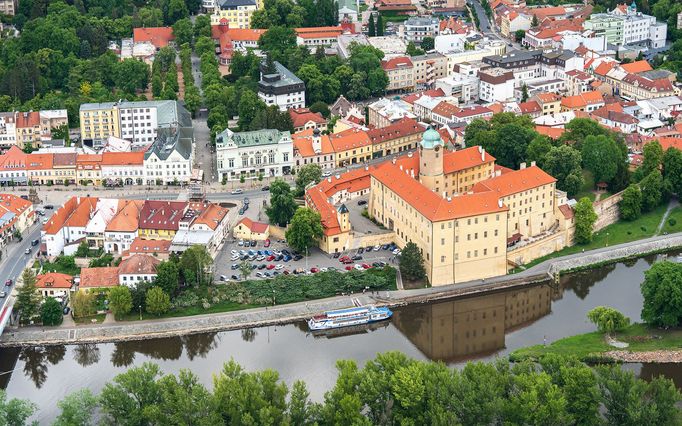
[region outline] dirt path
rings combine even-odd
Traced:
[[[667,209],[662,217],[660,222],[654,235],[660,235],[660,233],[664,225],[670,214],[671,210],[679,204],[680,203],[676,200],[671,200],[668,205]]]
[[[653,351],[633,352],[622,350],[620,351],[610,351],[603,354],[618,361],[633,363],[682,363],[682,350],[665,350]]]

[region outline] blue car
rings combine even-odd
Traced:
[[[287,257],[286,255],[283,259],[284,262],[289,262],[292,258],[292,257],[287,255]]]
[[[257,253],[259,255],[263,255],[263,251],[262,250],[258,250]]]
[[[263,250],[263,254],[268,256],[272,254],[270,250]]]

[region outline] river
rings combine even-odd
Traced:
[[[33,400],[39,407],[38,421],[45,424],[58,413],[57,402],[65,395],[85,386],[97,392],[118,373],[147,361],[156,362],[166,373],[176,373],[182,368],[191,369],[208,386],[224,362],[232,358],[249,370],[270,368],[278,371],[283,380],[290,384],[297,379],[305,380],[313,398],[320,400],[335,381],[335,360],[353,359],[362,364],[380,352],[398,350],[413,358],[439,360],[456,367],[469,360],[488,360],[525,346],[550,342],[568,336],[595,330],[587,320],[586,313],[595,306],[606,305],[616,308],[635,321],[639,321],[642,302],[639,286],[645,272],[655,260],[655,255],[646,258],[611,265],[590,271],[563,276],[559,286],[541,285],[436,303],[409,306],[396,309],[392,322],[341,334],[322,336],[311,336],[305,323],[144,341],[104,344],[0,349],[0,387],[7,390],[9,396]],[[629,366],[644,378],[663,374],[682,384],[682,367],[675,365],[637,365]]]

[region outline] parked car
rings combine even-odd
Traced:
[[[260,264],[259,266],[258,264],[258,269],[260,270],[265,269],[267,265],[265,264]]]
[[[241,194],[243,193],[243,189],[239,188],[232,190],[231,193],[232,195],[236,195]]]
[[[327,272],[328,270],[328,268],[326,267],[322,267],[321,269],[320,267],[320,272]]]
[[[372,263],[372,266],[375,267],[380,268],[378,267],[383,267],[387,264],[386,263],[381,261],[377,261]]]
[[[0,298],[5,298],[7,294],[6,293],[5,291],[1,291],[0,294]]]
[[[248,197],[245,197],[243,200],[243,204],[246,206],[248,206],[250,203],[250,201]]]
[[[372,267],[369,264],[363,263],[362,266],[363,269],[369,269]]]
[[[338,259],[340,257],[340,253],[338,252],[337,252],[333,254],[333,258]]]
[[[264,255],[261,255],[257,256],[256,260],[258,261],[262,261],[265,260],[266,256]]]
[[[259,271],[260,272],[256,272],[255,276],[260,278],[264,277],[264,274],[263,273]]]
[[[296,254],[293,258],[294,261],[298,261],[302,259],[304,257],[298,254]]]
[[[288,262],[292,260],[292,257],[288,255],[285,255],[282,260],[285,262]]]
[[[330,266],[326,268],[328,269],[326,270],[331,271],[335,271],[338,269],[332,266]]]
[[[290,256],[291,254],[292,253],[288,251],[290,250],[284,249],[282,251],[281,249],[281,254],[285,255],[286,256]]]
[[[355,261],[359,260],[363,260],[363,257],[359,255],[354,255],[356,256],[351,257],[351,260]]]
[[[363,247],[360,247],[357,252],[359,254],[363,254],[365,250]]]
[[[244,241],[243,240],[239,240],[238,242],[238,246],[242,246],[244,245]]]
[[[68,315],[71,309],[68,306],[63,308],[63,313],[64,315]]]
[[[264,247],[270,247],[271,242],[270,239],[266,239],[264,243]]]
[[[239,277],[236,275],[231,275],[231,279],[234,280],[239,280]]]
[[[234,255],[238,253],[236,249],[235,251],[234,249],[229,252],[233,255]]]
[[[398,255],[402,252],[400,250],[396,248],[396,249],[392,251],[392,254],[397,255]]]
[[[220,275],[220,281],[225,282],[229,279],[224,275]]]
[[[266,269],[271,270],[275,268],[275,265],[273,264],[268,264],[266,268]]]
[[[31,246],[37,246],[39,243],[40,242],[39,239],[35,239],[31,241]]]
[[[323,177],[330,177],[332,175],[331,171],[324,171],[322,174]]]
[[[362,206],[367,204],[367,201],[365,200],[359,200],[357,203],[358,206]]]
[[[346,267],[345,265],[345,270],[350,271],[354,268],[353,267],[352,265],[347,265]]]
[[[357,264],[353,266],[355,267],[354,268],[357,270],[361,270],[359,271],[363,270],[363,269],[362,265],[358,264]]]
[[[315,267],[311,268],[310,271],[311,273],[315,273],[319,272],[319,269]]]
[[[271,255],[267,256],[266,260],[268,261],[272,261],[276,258],[275,257],[274,255]]]
[[[370,252],[373,250],[373,246],[369,246],[365,248],[365,251]]]
[[[283,260],[284,256],[280,254],[275,257],[275,261],[279,261]]]
[[[231,266],[231,270],[237,270],[239,267],[239,265],[237,264],[232,264]]]
[[[275,267],[276,270],[280,270],[283,269],[283,265],[279,264],[278,263]]]
[[[54,206],[52,205],[47,204],[49,205],[45,205],[44,208],[45,209],[51,210],[54,209]]]
[[[13,282],[12,279],[7,279],[5,282],[5,286],[12,286]]]
[[[269,191],[269,186],[265,185],[267,186],[264,186],[260,189],[263,191]]]

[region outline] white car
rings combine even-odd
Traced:
[[[232,190],[231,193],[232,195],[236,195],[241,194],[243,193],[243,189],[239,188]]]
[[[392,253],[397,256],[398,255],[401,253],[400,249],[394,249]]]
[[[382,248],[381,247],[380,245],[376,245],[373,250],[376,251],[378,251]]]
[[[260,278],[264,277],[264,274],[262,272],[258,271],[255,275]]]
[[[243,240],[239,240],[238,245],[238,246],[242,246],[244,245],[244,241]]]
[[[275,270],[280,270],[284,268],[283,265],[279,264],[278,264],[275,266]]]
[[[325,177],[329,177],[333,174],[329,171],[326,171],[322,173],[322,176]]]
[[[239,260],[240,257],[236,255],[234,256],[232,256],[231,259],[232,261],[236,261]]]
[[[267,257],[263,255],[258,255],[260,256],[257,256],[256,260],[258,261],[262,261]]]
[[[233,256],[238,254],[237,250],[233,250],[235,249],[231,250],[231,252],[230,252]]]
[[[323,268],[320,268],[320,272],[327,272],[328,270],[329,269],[325,267],[321,267]]]
[[[361,271],[365,270],[364,269],[361,264],[355,264],[354,267],[354,269]]]

